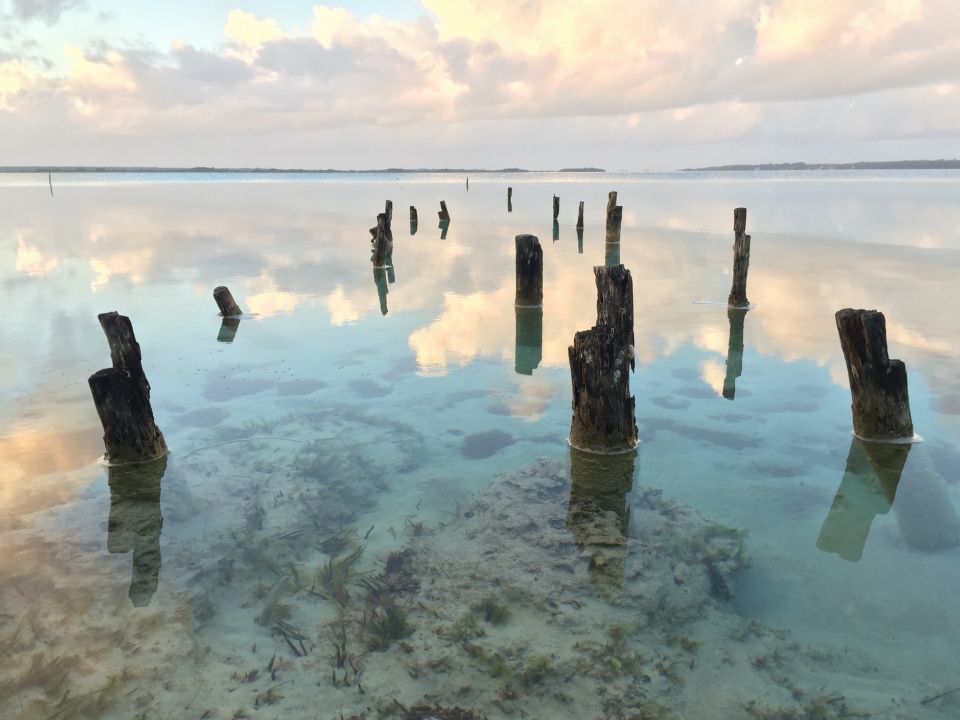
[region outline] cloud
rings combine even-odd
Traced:
[[[83,0],[12,0],[12,7],[14,16],[22,20],[39,20],[48,24],[57,24],[63,12],[83,5]]]
[[[544,0],[421,0],[429,16],[400,21],[317,4],[300,29],[237,8],[226,15],[221,45],[212,48],[172,42],[166,50],[121,47],[67,48],[68,72],[13,56],[0,63],[0,111],[19,113],[19,122],[3,126],[11,149],[26,148],[39,123],[59,128],[58,138],[95,138],[102,147],[121,137],[152,138],[160,156],[169,157],[161,148],[261,152],[275,159],[283,152],[299,167],[305,154],[339,153],[348,138],[362,137],[371,160],[387,149],[393,154],[374,165],[399,164],[401,151],[419,157],[459,138],[478,163],[489,156],[481,146],[510,144],[528,154],[542,144],[579,154],[610,144],[613,158],[613,140],[651,155],[694,145],[783,143],[787,137],[799,148],[809,139],[906,140],[960,136],[955,75],[960,63],[960,4],[945,0],[727,0],[706,4],[692,0],[598,0],[593,3],[549,3]],[[467,137],[484,124],[491,135]],[[220,164],[257,163],[257,158],[244,158]],[[527,164],[515,156],[504,164]]]

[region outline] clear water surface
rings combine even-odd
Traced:
[[[960,716],[956,649],[960,635],[960,375],[960,173],[798,173],[472,176],[405,175],[300,176],[54,175],[52,197],[44,175],[0,175],[0,620],[0,718],[329,718],[430,717],[709,718],[954,718]],[[619,260],[633,272],[637,368],[631,378],[641,442],[636,455],[603,460],[578,455],[567,446],[571,396],[566,347],[596,319],[592,266]],[[918,443],[895,458],[866,449],[851,437],[847,381],[832,314],[845,306],[884,310],[892,355],[906,361]],[[86,377],[110,362],[96,314],[113,309],[131,317],[142,350],[157,419],[172,451],[165,463],[108,469]],[[532,315],[514,310],[513,237],[538,234],[545,258],[544,311]],[[733,207],[746,205],[753,246],[748,290],[754,309],[728,315]],[[390,275],[371,269],[368,230],[387,198],[393,200],[395,247]],[[616,189],[625,213],[620,247],[605,246],[602,224],[607,192]],[[246,314],[237,327],[222,327],[210,291],[229,284]],[[444,239],[435,219],[442,199],[453,217]],[[580,240],[574,227],[578,200],[585,200],[587,225]],[[561,196],[561,224],[551,228],[552,194]],[[415,236],[406,222],[410,204],[420,211]]]

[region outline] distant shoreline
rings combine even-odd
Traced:
[[[252,174],[477,174],[534,173],[565,172],[594,173],[605,173],[604,169],[592,167],[576,168],[562,168],[558,170],[530,170],[519,168],[487,169],[465,168],[394,168],[358,170],[318,169],[249,168],[187,167],[143,167],[121,166],[0,166],[0,173],[193,173]]]
[[[919,160],[862,162],[848,163],[828,163],[810,164],[802,162],[796,163],[772,163],[752,165],[742,164],[692,168],[682,168],[683,172],[763,171],[785,171],[836,170],[925,170],[960,169],[960,160]]]

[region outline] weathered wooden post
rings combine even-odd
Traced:
[[[150,401],[150,387],[142,368],[140,347],[136,340],[130,319],[115,312],[100,314],[98,318],[107,338],[111,354],[112,368],[100,370],[89,377],[88,382],[103,429],[106,461],[113,464],[148,461],[166,455],[167,448],[163,435],[156,425]]]
[[[543,307],[528,307],[516,305],[515,310],[516,321],[515,328],[515,373],[525,375],[531,375],[542,359],[542,341]]]
[[[445,200],[440,202],[441,209],[438,214],[441,223],[449,223],[451,219],[446,205]]]
[[[736,379],[741,376],[744,347],[744,327],[745,317],[748,310],[728,307],[727,312],[729,325],[728,350],[726,361],[726,371],[721,395],[728,400],[735,400],[736,384]]]
[[[513,188],[508,186],[507,191],[507,202],[508,212],[512,212],[512,200]]]
[[[617,205],[617,201],[618,195],[617,191],[610,191],[608,194],[608,201],[606,209],[605,222],[605,226],[608,230],[610,228],[612,215],[614,209]]]
[[[568,348],[573,392],[570,445],[586,452],[613,453],[631,450],[637,446],[638,438],[635,420],[635,401],[629,391],[629,368],[633,363],[633,303],[632,280],[629,270],[622,266],[594,268],[598,294],[597,307],[597,323],[591,330],[576,332],[573,346]]]
[[[573,447],[587,452],[612,453],[629,451],[636,447],[638,438],[634,412],[635,402],[629,391],[629,350],[620,344],[616,329],[606,325],[598,325],[586,331],[580,331],[575,334],[573,345],[568,348],[573,393],[572,404],[572,418],[569,442]]]
[[[909,403],[906,367],[902,361],[889,358],[884,314],[875,310],[856,310],[848,308],[837,312],[835,317],[847,369],[851,394],[854,435],[866,440],[911,440],[914,432]]]
[[[557,220],[554,220],[552,227],[552,238],[553,242],[557,242],[559,239],[559,224]]]
[[[523,234],[515,236],[515,267],[516,283],[515,306],[520,307],[542,307],[543,267],[543,253],[537,237],[529,234]]]
[[[217,339],[218,342],[228,343],[232,343],[238,330],[240,322],[240,318],[236,317],[224,317],[222,320]]]
[[[379,268],[385,267],[387,263],[387,257],[392,251],[392,242],[389,233],[388,219],[386,213],[381,213],[377,215],[377,224],[373,241],[373,245],[372,260],[374,267]]]
[[[584,201],[579,201],[578,216],[576,228],[582,230],[584,227]]]
[[[622,206],[615,206],[608,217],[606,232],[606,243],[619,243],[621,238]]]
[[[735,208],[734,213],[734,234],[735,232],[733,275],[732,288],[728,298],[728,304],[732,307],[742,308],[750,306],[746,293],[747,276],[749,265],[751,236],[745,233],[746,225],[746,208]]]
[[[225,286],[217,286],[213,292],[213,296],[218,306],[221,315],[225,318],[238,317],[242,315],[242,311],[236,302],[229,289]]]
[[[559,198],[556,194],[553,197],[553,218],[554,222],[558,222],[559,208]]]
[[[578,243],[578,254],[583,254],[583,246],[584,232],[584,228],[576,228]]]
[[[416,207],[411,205],[409,209],[410,234],[415,235],[417,231],[418,227],[418,216],[417,212]]]
[[[107,547],[108,553],[133,553],[132,574],[128,595],[134,607],[147,607],[157,589],[162,562],[160,544],[160,536],[163,523],[160,500],[162,481],[167,465],[167,456],[152,461],[108,467],[108,484],[110,491],[110,509],[108,523]]]
[[[393,203],[389,199],[385,201],[385,213],[387,216],[387,220],[388,226],[392,225],[392,221]]]

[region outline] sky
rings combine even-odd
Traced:
[[[0,0],[0,165],[131,165],[316,168],[450,167],[551,169],[594,165],[611,170],[664,170],[713,164],[958,158],[960,149],[960,0],[355,0],[334,6],[287,0]]]

